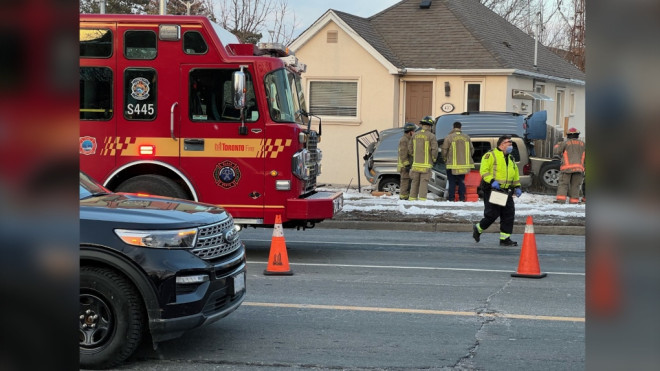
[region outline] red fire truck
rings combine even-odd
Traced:
[[[233,35],[204,16],[104,15],[80,15],[80,168],[113,191],[154,194],[182,198],[223,206],[233,215],[238,225],[271,226],[279,213],[285,227],[313,227],[315,223],[333,217],[343,206],[342,193],[316,192],[322,154],[319,148],[321,124],[319,119],[317,131],[312,129],[311,116],[305,112],[306,103],[299,74],[305,69],[292,54],[260,49],[251,44],[240,44]]]

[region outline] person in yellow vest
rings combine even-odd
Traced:
[[[412,156],[413,160],[410,174],[412,182],[409,200],[420,200],[424,201],[427,199],[428,185],[431,169],[436,160],[438,153],[438,145],[436,137],[430,130],[434,122],[433,116],[426,116],[420,122],[422,129],[413,135],[408,148],[408,153]]]
[[[474,166],[474,162],[472,157],[474,153],[474,148],[469,136],[461,131],[462,124],[457,121],[453,123],[453,128],[445,138],[442,147],[442,153],[446,164],[448,184],[448,194],[447,201],[455,201],[455,190],[458,185],[458,193],[460,201],[466,201],[465,195],[466,189],[464,181],[466,175]]]
[[[484,195],[484,216],[479,223],[473,225],[473,237],[476,242],[480,242],[480,234],[490,226],[496,219],[500,217],[500,246],[517,246],[517,242],[510,239],[512,233],[515,216],[515,208],[512,193],[519,197],[522,193],[519,177],[519,171],[514,158],[510,155],[513,149],[513,144],[510,135],[498,137],[497,148],[487,152],[482,158],[480,169],[482,180],[481,184]],[[506,204],[502,206],[489,202],[493,190],[506,192]]]
[[[554,147],[554,155],[560,156],[561,160],[559,183],[555,203],[565,204],[568,193],[569,203],[574,204],[579,203],[579,191],[584,179],[585,165],[585,143],[579,139],[580,132],[575,128],[570,128],[567,132],[567,140],[562,142],[557,143]]]
[[[398,160],[397,169],[400,173],[400,183],[399,192],[401,200],[408,200],[410,191],[410,187],[411,181],[410,172],[412,164],[412,157],[408,153],[408,146],[416,128],[416,125],[412,123],[406,123],[403,128],[405,132],[399,142],[398,151]]]

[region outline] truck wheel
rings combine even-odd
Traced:
[[[378,190],[381,191],[389,192],[393,194],[397,194],[399,193],[400,185],[400,180],[399,178],[391,177],[385,177],[380,181],[378,186]]]
[[[171,179],[164,176],[152,174],[148,174],[146,175],[140,175],[129,179],[123,182],[116,188],[115,192],[138,193],[145,193],[155,195],[186,199],[187,195],[176,182]]]
[[[555,162],[550,162],[545,164],[541,167],[539,176],[541,183],[545,188],[549,190],[555,191],[558,187],[560,172],[560,164]]]
[[[80,298],[79,331],[80,365],[85,368],[110,368],[126,360],[135,350],[141,341],[143,332],[143,323],[142,308],[137,291],[127,279],[111,270],[97,267],[80,267]]]

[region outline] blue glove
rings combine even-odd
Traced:
[[[515,188],[515,193],[516,197],[520,198],[519,197],[521,196],[522,192],[523,191],[519,188]]]
[[[491,187],[495,189],[500,190],[500,186],[499,182],[495,180],[491,183]]]

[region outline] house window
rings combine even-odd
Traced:
[[[481,83],[466,83],[466,112],[479,112],[481,107]]]
[[[564,129],[564,118],[565,114],[564,109],[564,95],[565,93],[563,89],[556,89],[556,115],[555,124],[556,128],[560,129],[560,130]]]
[[[573,116],[574,114],[575,116],[575,92],[573,91],[572,90],[569,94],[569,115]]]
[[[310,113],[321,116],[329,116],[357,118],[357,107],[358,85],[358,81],[310,81]]]
[[[540,111],[545,110],[545,101],[539,99],[535,99],[534,102],[534,107],[533,112],[536,112]],[[545,85],[536,85],[534,89],[535,93],[545,94]]]
[[[327,43],[337,43],[338,41],[338,31],[334,30],[332,30],[327,32]]]

